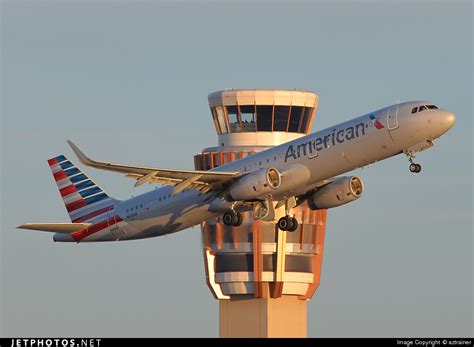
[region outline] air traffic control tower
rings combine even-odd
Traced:
[[[213,296],[219,300],[219,333],[221,337],[307,337],[307,303],[313,296],[320,282],[326,220],[326,210],[311,211],[305,203],[292,209],[291,213],[299,222],[298,230],[291,232],[279,230],[275,222],[266,222],[252,219],[252,212],[243,212],[243,224],[238,227],[228,227],[218,218],[202,224],[203,250],[206,280]],[[208,97],[212,118],[218,137],[218,146],[205,149],[194,157],[196,170],[207,170],[308,134],[310,130],[318,104],[318,96],[311,92],[295,90],[227,90],[211,93]],[[284,207],[276,209],[276,220],[285,214]]]

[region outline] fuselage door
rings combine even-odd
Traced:
[[[109,230],[112,234],[118,238],[120,233],[119,232],[119,226],[117,222],[116,217],[115,209],[113,208],[112,208],[108,211],[107,215],[107,219]]]
[[[398,115],[399,105],[391,107],[387,110],[387,127],[389,131],[397,129],[399,127],[398,120]]]

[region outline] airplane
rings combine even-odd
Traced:
[[[276,221],[275,209],[285,207],[285,215],[277,220],[279,230],[292,232],[298,228],[298,222],[291,214],[292,208],[306,201],[311,210],[334,208],[356,200],[362,195],[364,188],[362,180],[356,176],[338,176],[345,173],[400,154],[405,154],[410,162],[409,170],[414,173],[421,172],[421,165],[414,162],[415,154],[433,146],[433,141],[448,131],[456,121],[455,115],[428,102],[412,101],[389,106],[353,119],[207,171],[179,170],[124,165],[98,161],[89,158],[73,142],[67,141],[82,164],[99,169],[121,173],[135,180],[135,187],[147,183],[160,183],[162,187],[123,201],[112,198],[62,154],[47,160],[70,218],[71,223],[27,223],[17,228],[53,232],[53,240],[60,242],[87,242],[132,240],[166,235],[180,231],[220,216],[226,226],[238,226],[242,224],[242,211],[252,211],[254,220]]]

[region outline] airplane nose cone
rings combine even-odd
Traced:
[[[441,118],[441,125],[443,132],[446,132],[447,131],[455,124],[456,118],[454,114],[450,112],[447,112],[443,114]]]
[[[445,117],[444,122],[447,127],[447,129],[451,128],[455,123],[456,122],[456,118],[454,114],[449,112],[445,115]]]
[[[433,128],[434,133],[433,134],[436,138],[444,134],[445,133],[455,124],[456,118],[454,114],[448,111],[444,110],[435,110],[437,111],[433,116],[432,120]]]

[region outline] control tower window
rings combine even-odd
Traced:
[[[307,128],[309,124],[309,120],[311,119],[312,111],[313,113],[313,108],[309,107],[305,107],[303,114],[303,118],[301,124],[301,128],[300,126],[299,132],[304,133],[307,131]]]
[[[255,105],[242,105],[240,106],[240,110],[242,125],[242,131],[245,132],[254,132],[256,131],[255,126]]]
[[[261,105],[257,105],[257,131],[272,131],[272,128],[273,106]]]
[[[217,119],[217,115],[215,109],[216,108],[211,108],[211,111],[214,124],[216,128],[217,133],[220,135],[222,132],[219,123]]]
[[[300,122],[302,115],[303,111],[303,107],[301,106],[292,106],[291,109],[290,122],[288,131],[291,132],[298,132],[300,126]]]
[[[226,109],[229,122],[230,130],[231,133],[236,132],[240,132],[240,123],[238,113],[238,107],[236,106],[226,106]]]
[[[203,169],[208,170],[212,169],[211,168],[211,160],[210,155],[212,154],[206,153],[204,157],[205,159],[205,168]]]
[[[276,131],[287,131],[288,120],[290,111],[290,107],[288,106],[275,106],[274,111],[274,119],[273,130]]]
[[[218,167],[220,165],[219,154],[220,153],[214,153],[212,154],[213,156],[213,165],[214,163],[213,167]]]
[[[219,122],[222,133],[227,133],[229,132],[226,120],[225,121],[225,116],[223,107],[219,106],[218,106],[215,108],[218,121]]]

